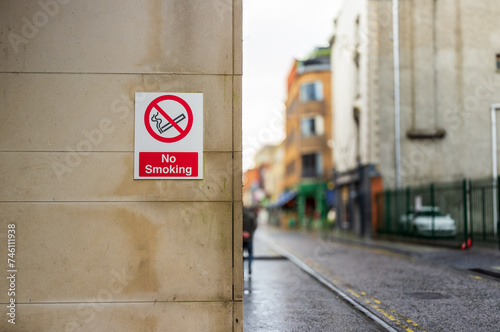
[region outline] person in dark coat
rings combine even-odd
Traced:
[[[247,207],[243,207],[243,250],[248,252],[248,266],[249,274],[253,273],[252,272],[253,248],[253,236],[255,231],[257,227],[257,219],[255,213]]]

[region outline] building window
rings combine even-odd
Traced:
[[[319,101],[323,100],[323,85],[321,81],[316,81],[314,82],[306,83],[301,85],[300,90],[300,101],[302,102],[315,101]]]
[[[302,137],[307,137],[311,136],[322,135],[324,132],[323,117],[318,115],[319,116],[311,117],[307,117],[301,120],[301,127]]]
[[[314,177],[321,176],[323,172],[322,157],[323,156],[319,153],[315,153],[311,154],[306,154],[302,155],[302,176],[303,178],[308,177]]]
[[[497,54],[496,57],[496,67],[497,71],[500,71],[500,54]]]

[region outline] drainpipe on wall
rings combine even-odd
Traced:
[[[498,222],[497,189],[497,179],[498,175],[497,168],[497,142],[496,119],[496,110],[500,109],[500,104],[491,104],[491,115],[492,137],[492,150],[493,184],[493,216],[494,230],[494,234],[497,234],[498,228]]]
[[[400,129],[400,69],[399,46],[399,0],[392,0],[393,10],[393,43],[394,65],[394,107],[395,111],[394,115],[395,125],[395,148],[396,188],[401,189],[401,162]]]

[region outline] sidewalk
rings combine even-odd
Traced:
[[[270,247],[268,243],[262,236],[264,234],[268,232],[268,228],[265,226],[259,225],[255,233],[254,239],[253,241],[254,259],[258,260],[265,259],[278,259],[284,257],[278,253]]]
[[[479,272],[500,278],[500,250],[479,248],[473,246],[467,250],[463,250],[440,247],[435,247],[427,245],[408,243],[379,239],[363,238],[349,233],[331,232],[324,234],[317,232],[310,232],[309,235],[323,240],[329,242],[335,242],[368,247],[392,251],[392,252],[416,258],[436,264],[452,267],[459,269]],[[276,232],[280,230],[268,228],[266,232]]]
[[[370,238],[363,238],[353,234],[336,232],[322,233],[318,231],[311,231],[309,232],[297,230],[291,231],[284,231],[280,229],[264,225],[259,226],[259,234],[255,237],[254,252],[255,259],[266,259],[279,258],[280,254],[275,251],[268,245],[264,239],[267,236],[279,236],[279,234],[306,234],[313,239],[319,239],[326,242],[339,243],[350,245],[373,248],[390,251],[394,253],[416,258],[432,263],[464,270],[474,271],[490,275],[494,277],[500,278],[500,250],[473,247],[465,250],[454,249],[443,247],[435,247],[427,245],[408,243]]]

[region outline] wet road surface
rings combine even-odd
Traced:
[[[500,280],[474,274],[471,270],[459,268],[470,260],[473,254],[477,264],[500,265],[496,261],[496,253],[492,254],[471,253],[457,251],[450,253],[441,249],[423,247],[415,248],[422,255],[408,255],[403,253],[410,250],[409,245],[394,251],[389,247],[384,249],[324,240],[308,233],[272,231],[261,234],[328,280],[357,303],[367,309],[397,331],[415,332],[434,331],[500,331]],[[338,331],[366,331],[365,327],[349,329],[350,322],[339,328]],[[339,322],[335,321],[325,325],[328,332]],[[329,320],[328,312],[320,314],[325,320]],[[298,328],[297,330],[311,330]]]
[[[289,261],[284,259],[279,260],[275,259],[255,259],[252,267],[253,273],[250,279],[245,261],[244,294],[244,330],[249,332],[258,331],[288,331],[385,331],[374,322],[357,311],[296,266]]]

